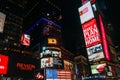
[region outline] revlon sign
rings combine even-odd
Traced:
[[[19,68],[20,70],[24,70],[33,71],[31,70],[35,69],[35,65],[31,64],[19,63],[19,61],[16,65],[18,69]]]
[[[93,19],[88,22],[82,25],[82,27],[84,35],[86,46],[87,47],[88,47],[92,46],[101,42],[100,36],[96,22],[96,21],[97,20]]]
[[[8,61],[8,56],[0,55],[0,74],[6,74],[7,73]]]

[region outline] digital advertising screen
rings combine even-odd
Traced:
[[[26,46],[30,46],[30,35],[24,34],[22,34],[21,37],[21,44]]]
[[[48,44],[55,44],[56,46],[57,42],[57,39],[53,38],[48,38]]]
[[[102,63],[104,64],[99,64],[91,65],[91,70],[92,74],[98,74],[104,72],[106,67],[106,63]]]
[[[53,57],[57,57],[61,58],[61,51],[55,50],[44,50],[44,51],[40,53],[40,58]]]
[[[36,59],[33,59],[30,57],[22,55],[20,55],[16,54],[18,55],[13,54],[15,55],[10,55],[9,58],[8,71],[8,72],[6,76],[22,77],[29,78],[34,77],[34,71],[36,67],[35,63],[37,62]]]
[[[41,68],[44,68],[53,67],[53,58],[49,57],[51,58],[42,58],[41,61]]]
[[[53,58],[53,61],[54,69],[64,69],[64,64],[62,59],[60,58]]]
[[[46,69],[46,80],[72,80],[71,77],[71,72],[66,70],[60,70],[50,69]]]
[[[86,47],[89,47],[99,43],[101,43],[100,33],[99,32],[97,24],[95,19],[93,19],[88,22],[84,24],[82,24],[82,27],[85,41],[86,45]]]
[[[71,70],[69,71],[73,70],[73,64],[71,62],[64,60],[64,70]]]
[[[4,55],[0,55],[0,74],[7,74],[8,64],[8,59],[9,57]]]
[[[93,18],[94,18],[93,10],[92,9],[90,1],[88,1],[88,2],[84,4],[84,5],[79,8],[78,9],[81,23],[82,24],[92,19]]]
[[[95,45],[91,47],[87,48],[87,52],[89,61],[94,61],[92,62],[105,58],[104,56],[103,49],[101,44],[96,44],[98,45]]]
[[[48,58],[42,58],[41,61],[41,68],[46,68],[44,67],[49,68],[60,69],[64,69],[63,60],[60,58],[55,58],[52,57]]]

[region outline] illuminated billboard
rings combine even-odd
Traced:
[[[48,44],[55,44],[56,45],[57,44],[57,40],[54,38],[48,38]]]
[[[0,12],[0,32],[3,33],[5,20],[6,16],[4,13]]]
[[[40,53],[40,58],[53,57],[57,57],[61,58],[61,51],[53,50],[44,50],[44,51]]]
[[[30,78],[34,76],[34,70],[35,70],[37,66],[34,64],[37,63],[37,60],[35,59],[30,58],[32,57],[21,55],[23,54],[20,55],[16,54],[18,55],[13,54],[15,55],[10,55],[9,58],[8,71],[7,76],[21,77]],[[4,61],[5,63],[5,60]]]
[[[22,34],[21,37],[21,44],[26,46],[30,46],[30,35],[24,34]]]
[[[101,42],[100,35],[99,31],[98,30],[97,24],[95,19],[93,19],[88,22],[84,24],[82,24],[82,27],[85,41],[86,45],[86,47],[88,47],[92,46]]]
[[[89,61],[95,61],[105,58],[104,55],[103,51],[102,46],[101,44],[96,44],[98,45],[95,45],[91,47],[87,48],[88,57]]]
[[[55,58],[49,57],[51,58],[42,58],[41,61],[41,68],[50,68],[59,69],[63,69],[64,68],[63,61],[61,58]]]
[[[73,64],[71,62],[64,60],[64,70],[73,70]]]
[[[104,72],[106,67],[106,63],[102,63],[104,64],[97,64],[91,65],[91,70],[92,74],[98,74]]]
[[[42,58],[41,61],[41,68],[52,67],[53,67],[53,58]]]
[[[71,77],[71,72],[66,70],[60,70],[50,69],[46,69],[46,80],[72,80]]]
[[[0,55],[0,74],[7,74],[8,62],[8,56]]]
[[[82,24],[88,21],[93,18],[94,18],[93,10],[92,9],[90,1],[89,1],[86,3],[78,9],[81,23]]]

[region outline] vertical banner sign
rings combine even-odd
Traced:
[[[86,3],[84,5],[78,9],[81,22],[81,24],[82,24],[88,21],[93,18],[94,18],[93,10],[92,9],[90,1]]]
[[[0,12],[0,33],[3,33],[4,25],[5,20],[6,16],[4,13]]]
[[[107,60],[110,60],[110,56],[109,52],[108,47],[106,36],[106,33],[104,28],[104,24],[103,24],[101,15],[99,15],[99,19],[101,32],[103,44],[104,52]]]
[[[84,37],[86,45],[86,47],[89,47],[99,43],[101,43],[100,35],[98,29],[97,24],[95,19],[93,19],[88,22],[84,24],[82,24],[83,34],[84,32]]]
[[[0,55],[0,74],[7,74],[8,61],[8,56]]]

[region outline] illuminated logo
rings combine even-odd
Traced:
[[[84,8],[81,12],[80,10],[80,14],[79,12],[80,16],[88,12],[88,7]]]
[[[57,44],[57,40],[54,38],[48,38],[48,44]]]
[[[21,70],[27,70],[31,71],[31,70],[35,69],[35,65],[22,63],[17,63],[16,66]]]
[[[39,71],[35,76],[35,77],[37,80],[41,80],[44,79],[43,73],[42,75]]]

